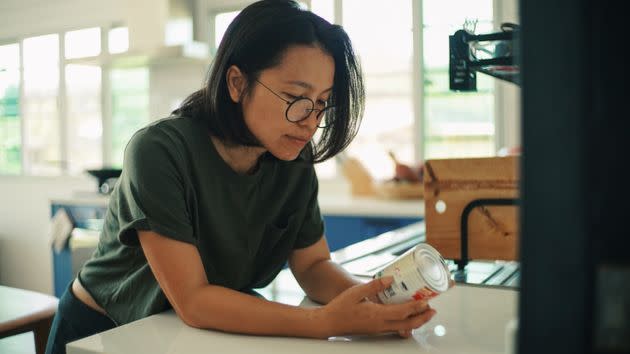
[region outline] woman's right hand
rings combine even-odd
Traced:
[[[356,334],[378,334],[392,332],[397,332],[404,337],[408,336],[403,333],[409,333],[414,329],[420,327],[431,319],[436,312],[424,301],[411,301],[406,303],[389,305],[376,303],[367,299],[373,298],[380,292],[390,286],[393,281],[393,277],[383,277],[348,289],[339,295],[329,303],[319,309],[325,337]]]

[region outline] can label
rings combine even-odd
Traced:
[[[411,300],[427,300],[434,297],[448,289],[450,284],[450,273],[443,259],[437,250],[427,244],[423,243],[409,250],[375,274],[374,279],[386,276],[393,276],[393,282],[388,288],[378,294],[378,296],[382,303],[389,304],[395,304],[407,302]]]

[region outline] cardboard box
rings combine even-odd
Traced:
[[[519,191],[519,157],[515,156],[502,157],[428,160],[425,162],[424,189],[427,242],[437,249],[447,259],[461,259],[462,215],[467,207],[470,209],[467,220],[468,246],[468,259],[481,260],[517,260],[519,236],[518,205],[512,205],[518,201]],[[498,201],[509,205],[490,205]],[[481,203],[473,201],[487,200]]]

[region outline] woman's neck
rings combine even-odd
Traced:
[[[255,172],[257,168],[259,158],[266,150],[261,147],[235,146],[228,146],[219,139],[211,135],[211,140],[220,156],[237,174],[251,174]]]

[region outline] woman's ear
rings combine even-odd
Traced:
[[[234,103],[240,102],[243,93],[246,87],[246,79],[244,75],[238,67],[233,65],[228,68],[226,75],[226,79],[229,92],[231,98]]]

